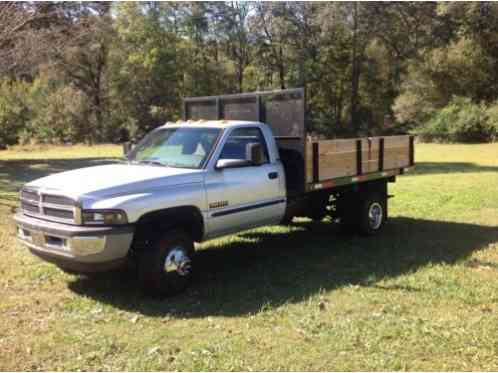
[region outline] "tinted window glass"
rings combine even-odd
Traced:
[[[260,144],[263,151],[263,163],[268,163],[269,159],[268,152],[265,141],[260,129],[256,128],[240,128],[235,130],[234,130],[228,138],[224,146],[219,159],[246,159],[246,153],[247,145],[251,143],[256,143]]]

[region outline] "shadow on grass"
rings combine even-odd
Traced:
[[[50,159],[46,160],[42,159],[14,160],[0,160],[0,203],[4,200],[8,200],[9,196],[5,193],[15,193],[26,183],[39,178],[52,174],[79,168],[112,163],[118,158],[80,158],[76,159]]]
[[[414,172],[416,174],[435,174],[458,173],[493,172],[498,172],[498,167],[492,166],[487,166],[479,165],[474,163],[462,162],[416,162]]]
[[[164,300],[155,300],[141,297],[133,275],[124,273],[107,274],[102,277],[91,278],[79,277],[68,285],[73,291],[121,309],[156,317],[170,315],[179,317],[238,316],[253,313],[268,305],[274,307],[287,303],[299,302],[323,290],[330,290],[351,285],[371,286],[388,291],[424,291],[418,288],[399,286],[378,286],[379,279],[392,278],[415,271],[429,264],[447,263],[451,264],[465,259],[474,251],[481,249],[490,243],[498,241],[498,229],[487,226],[396,217],[391,219],[382,235],[372,238],[353,237],[340,235],[334,224],[324,222],[300,224],[290,233],[273,233],[252,231],[238,235],[241,241],[217,247],[212,246],[198,252],[196,258],[197,276],[191,288],[184,294]]]

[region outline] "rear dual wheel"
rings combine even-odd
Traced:
[[[361,204],[360,209],[360,213],[359,230],[361,234],[368,235],[374,235],[380,232],[385,224],[386,218],[386,208],[387,202],[385,196],[384,198],[377,194],[373,194],[365,199]]]
[[[357,232],[363,235],[370,236],[378,234],[382,229],[385,223],[387,216],[387,200],[386,196],[379,193],[371,193],[365,197],[358,200],[349,199],[349,204],[346,203],[342,208],[342,214],[340,218],[341,225],[345,231],[350,233]]]

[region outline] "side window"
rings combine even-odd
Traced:
[[[269,163],[269,158],[268,151],[264,137],[259,128],[240,128],[233,131],[228,138],[218,159],[246,159],[246,146],[250,143],[259,143],[263,151],[263,163]]]

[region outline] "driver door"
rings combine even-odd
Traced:
[[[246,147],[248,143],[259,143],[263,153],[261,164],[215,170],[209,173],[206,179],[206,185],[208,208],[208,217],[209,237],[217,236],[265,225],[279,223],[285,211],[285,195],[279,186],[280,178],[284,177],[282,168],[279,164],[270,162],[267,145],[261,130],[257,127],[246,127],[233,129],[225,142],[218,159],[246,159]]]

